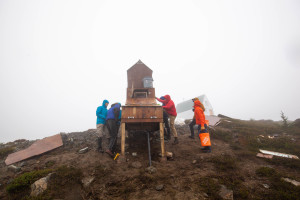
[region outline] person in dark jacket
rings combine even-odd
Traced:
[[[163,112],[163,120],[165,128],[164,129],[164,135],[167,140],[170,140],[171,139],[170,130],[169,121],[169,117],[166,111],[164,109]],[[165,100],[165,97],[161,96],[163,97],[160,97],[161,100]],[[161,104],[164,106],[165,106],[165,104]]]
[[[174,102],[172,101],[170,96],[168,95],[166,95],[164,96],[165,100],[164,100],[157,98],[156,99],[160,102],[166,105],[162,107],[166,110],[166,111],[169,116],[170,120],[170,128],[172,133],[174,137],[174,141],[173,144],[178,144],[178,137],[177,132],[175,128],[175,121],[177,114]]]
[[[108,100],[104,100],[102,104],[102,106],[99,106],[96,111],[97,120],[96,124],[97,130],[96,128],[97,138],[97,149],[98,151],[103,153],[104,152],[102,143],[104,143],[106,142],[105,137],[107,134],[107,129],[105,124],[106,120],[107,112],[107,107],[109,103],[109,101]]]
[[[120,109],[121,105],[120,103],[115,103],[117,104],[113,104],[111,108],[108,110],[106,120],[107,127],[109,131],[110,137],[110,139],[108,147],[106,151],[106,153],[110,155],[111,157],[115,157],[113,153],[115,148],[118,132],[118,123],[120,119],[119,117],[120,113]]]

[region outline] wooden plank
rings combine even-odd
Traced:
[[[121,123],[121,155],[124,156],[125,156],[125,136],[126,138],[125,131],[125,123]]]
[[[146,123],[159,122],[157,123],[163,122],[163,118],[149,119],[140,119],[136,118],[138,119],[121,119],[121,122],[128,123],[138,123],[138,122],[142,123]]]
[[[161,146],[161,150],[162,160],[166,160],[165,152],[164,137],[164,132],[163,123],[160,123],[160,136]]]
[[[59,147],[63,145],[63,144],[60,133],[56,135],[52,136],[39,140],[35,142],[30,146],[26,149],[10,154],[8,156],[5,161],[6,165],[8,165],[24,160],[29,158],[49,151]]]
[[[123,106],[122,109],[122,119],[148,119],[163,118],[163,110],[161,106],[157,107],[158,106],[147,106],[131,107]]]

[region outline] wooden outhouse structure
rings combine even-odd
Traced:
[[[162,106],[158,105],[155,98],[155,89],[153,86],[152,70],[146,66],[140,59],[137,63],[127,70],[127,80],[128,80],[126,104],[122,106],[121,127],[121,155],[125,156],[125,131],[132,131],[143,132],[147,133],[148,137],[148,142],[149,158],[150,156],[150,152],[149,133],[160,130],[161,152],[163,160],[165,160],[164,138],[163,125],[163,110]],[[150,162],[151,165],[151,159]]]

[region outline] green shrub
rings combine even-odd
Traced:
[[[21,192],[31,187],[29,186],[39,179],[43,177],[44,177],[51,172],[53,171],[48,169],[47,169],[45,170],[41,170],[29,172],[23,174],[14,179],[6,188],[6,191],[10,194]]]
[[[277,174],[275,170],[275,169],[268,167],[261,167],[257,169],[256,172],[257,175],[263,177],[271,177],[276,175]]]
[[[235,170],[237,167],[237,160],[229,155],[224,155],[222,156],[218,156],[212,157],[209,161],[213,163],[218,171],[222,171]]]
[[[12,153],[15,149],[15,147],[6,147],[1,149],[0,150],[0,159],[1,159],[5,158],[8,154]]]
[[[299,170],[300,172],[300,160],[292,159],[278,157],[274,157],[271,159],[267,159],[266,161],[273,165],[286,167],[292,169]]]
[[[197,182],[197,185],[201,188],[203,192],[207,193],[209,195],[210,199],[218,199],[222,198],[218,195],[220,188],[220,186],[218,182],[214,180],[210,177],[202,177],[204,178],[200,178]]]

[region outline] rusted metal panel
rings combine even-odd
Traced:
[[[39,155],[46,152],[54,149],[59,147],[63,145],[62,139],[60,134],[59,134],[52,136],[39,140],[35,142],[29,147],[26,149],[10,154],[8,156],[5,161],[6,165],[8,165],[27,159],[34,156]]]
[[[127,94],[126,105],[156,105],[155,93],[155,89],[153,88],[127,88]],[[136,97],[135,93],[146,93],[146,97],[139,97],[141,98]]]
[[[127,72],[128,88],[143,88],[143,78],[148,77],[152,77],[152,70],[145,65],[144,63],[139,60],[138,62],[129,69],[128,68]]]

